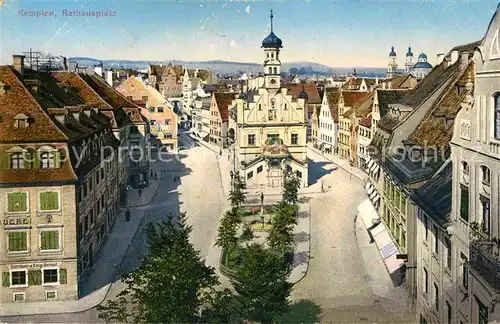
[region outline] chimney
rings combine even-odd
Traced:
[[[106,82],[111,86],[113,86],[113,71],[109,70],[104,71],[106,72]]]
[[[375,85],[378,85],[379,84],[379,80],[377,76],[375,82]]]
[[[24,66],[25,68],[24,62],[25,56],[23,55],[13,55],[13,68],[22,76],[24,76]]]
[[[451,52],[451,60],[450,65],[454,64],[457,61],[459,56],[459,52],[455,50]]]
[[[469,52],[467,51],[462,51],[460,54],[460,63],[463,65],[467,65],[469,61]]]
[[[68,71],[68,62],[66,57],[63,57],[63,71]]]
[[[437,55],[437,64],[435,65],[438,65],[442,63],[444,59],[445,55],[444,53],[440,53],[438,54]]]

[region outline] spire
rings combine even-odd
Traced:
[[[273,18],[274,18],[273,14],[273,10],[271,8],[270,13],[271,28],[271,32],[273,32]]]

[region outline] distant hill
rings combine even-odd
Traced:
[[[158,65],[163,64],[165,65],[171,63],[175,65],[182,65],[191,68],[209,69],[218,74],[233,74],[241,72],[250,72],[255,73],[262,72],[262,65],[258,63],[224,61],[220,60],[206,61],[186,61],[176,60],[154,61],[110,60],[102,60],[86,57],[71,57],[67,60],[77,62],[82,66],[93,66],[101,62],[104,68],[128,68],[141,70],[142,69],[147,69],[150,64]],[[352,73],[353,68],[334,68],[321,64],[313,62],[307,62],[286,62],[282,63],[282,71],[287,72],[293,68],[299,70],[302,68],[312,71],[312,74],[330,75],[347,75]],[[380,76],[385,75],[385,69],[377,68],[358,68],[357,71],[359,76]]]

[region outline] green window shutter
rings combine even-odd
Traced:
[[[56,151],[54,155],[54,164],[55,168],[60,168],[61,166],[61,153],[58,151]]]
[[[59,231],[42,231],[41,234],[41,249],[44,250],[54,250],[59,248]]]
[[[9,243],[8,244],[8,250],[11,251],[26,251],[27,249],[27,233],[25,232],[12,232],[8,234]]]
[[[52,206],[52,210],[57,210],[59,209],[59,205],[58,192],[52,192],[51,194]]]
[[[67,282],[67,273],[66,269],[59,269],[59,283],[62,284],[66,284]]]
[[[25,168],[30,169],[32,168],[32,154],[30,153],[25,153],[24,156]]]
[[[23,192],[19,193],[18,192],[19,206],[19,211],[27,211],[27,193]]]
[[[3,272],[2,277],[2,286],[5,287],[9,287],[10,285],[10,273],[8,272]]]
[[[2,170],[6,170],[10,169],[10,157],[8,153],[3,153],[5,154],[0,154],[0,167]]]
[[[28,271],[28,285],[42,285],[41,270],[34,270],[32,271]]]
[[[39,152],[35,152],[33,155],[33,168],[35,169],[39,169],[40,167],[40,159]]]
[[[11,169],[12,167],[12,153],[9,153],[7,154],[6,169]]]
[[[15,198],[14,194],[10,193],[8,195],[7,193],[8,209],[9,212],[13,212],[14,210],[15,202]]]
[[[48,210],[49,208],[49,199],[48,192],[42,192],[39,197],[40,199],[40,209],[43,210]]]

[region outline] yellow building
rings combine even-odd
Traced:
[[[173,109],[160,92],[150,85],[146,85],[142,79],[132,76],[117,87],[117,90],[129,99],[133,101],[141,107],[141,113],[147,120],[150,127],[150,134],[162,143],[161,144],[169,149],[176,150],[178,146],[177,127],[177,116],[174,112]]]
[[[258,88],[239,95],[232,105],[230,128],[228,132],[229,137],[235,136],[235,163],[240,173],[246,180],[248,188],[281,188],[286,172],[292,172],[302,179],[302,186],[306,187],[308,183],[307,148],[306,144],[307,136],[307,114],[306,105],[307,95],[304,90],[295,99],[288,91],[286,87],[281,87],[281,63],[279,58],[282,41],[273,33],[271,13],[271,33],[261,42],[264,50],[264,83]]]

